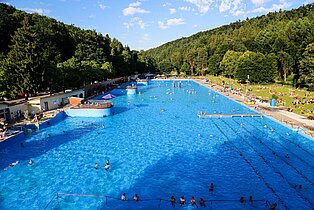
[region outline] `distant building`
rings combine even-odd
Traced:
[[[83,88],[78,90],[69,90],[61,93],[57,93],[50,95],[45,95],[29,98],[28,102],[23,99],[8,101],[4,101],[0,102],[0,119],[3,118],[6,120],[14,119],[19,117],[27,110],[29,113],[34,114],[59,108],[69,103],[68,97],[78,97],[83,99],[85,96],[85,92]]]

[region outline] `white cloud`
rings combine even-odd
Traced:
[[[101,7],[99,8],[103,10],[107,8],[107,6],[99,2],[98,1],[98,6]]]
[[[168,19],[167,21],[167,25],[172,26],[176,25],[180,25],[185,24],[184,20],[181,18],[175,18],[171,19]]]
[[[149,40],[149,36],[146,32],[146,35],[145,33],[140,41],[141,42],[148,42]]]
[[[129,6],[130,7],[136,7],[141,5],[141,2],[137,1],[137,2],[130,3]]]
[[[219,6],[219,10],[220,12],[224,12],[229,11],[229,13],[235,16],[238,16],[244,14],[244,4],[245,4],[244,0],[222,0],[220,5]]]
[[[314,0],[306,0],[306,2],[305,0],[303,4],[306,5],[314,2],[312,1]]]
[[[244,11],[243,5],[244,7],[244,2],[241,2],[244,0],[233,0],[232,2],[232,6],[233,6],[231,10],[231,13],[235,16],[237,16],[241,14],[245,14],[244,13],[243,9]]]
[[[236,16],[244,15],[244,11],[242,10],[237,10],[232,13],[235,17]]]
[[[163,7],[170,6],[171,6],[171,3],[167,2],[162,5]]]
[[[174,19],[169,19],[165,22],[159,21],[158,22],[159,27],[164,30],[165,29],[166,29],[172,26],[185,24],[184,20],[181,18],[172,18]]]
[[[158,23],[159,27],[163,30],[167,28],[169,27],[167,26],[166,25],[166,24],[161,21],[158,21]]]
[[[211,4],[215,1],[211,0],[183,0],[185,1],[193,4],[197,7],[199,12],[203,14],[207,13],[209,11]]]
[[[36,13],[40,15],[46,15],[50,13],[50,10],[41,8],[21,8],[21,10],[23,10],[29,13]]]
[[[137,25],[142,29],[144,29],[146,25],[145,22],[138,17],[136,17],[132,18],[129,22],[124,22],[123,25],[128,29],[129,29],[134,26]]]
[[[289,2],[283,1],[281,0],[280,3],[281,4],[273,4],[272,7],[268,8],[262,7],[257,8],[252,11],[254,13],[267,13],[280,10],[281,9],[285,9],[291,6],[291,3]]]
[[[194,24],[193,27],[195,27],[195,28],[199,26],[196,24]]]
[[[170,10],[170,14],[172,14],[176,13],[176,9],[172,8],[168,9]]]
[[[143,20],[138,20],[138,22],[137,22],[140,28],[143,29],[145,28],[145,22],[144,24]]]
[[[191,7],[183,6],[182,6],[178,8],[179,10],[184,11],[191,11]]]
[[[266,0],[251,0],[252,3],[256,6],[260,6],[266,3]]]
[[[135,25],[133,24],[132,24],[129,22],[124,22],[123,25],[128,29],[129,29],[133,26]]]
[[[129,15],[133,15],[137,13],[149,13],[151,12],[137,7],[129,7],[127,8],[126,8],[122,10],[123,14],[123,15],[127,16]]]
[[[230,0],[222,0],[221,5],[220,3],[219,10],[220,12],[224,12],[228,10],[230,10],[231,5]]]

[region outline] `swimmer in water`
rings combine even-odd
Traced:
[[[95,165],[95,169],[98,169],[99,168],[99,164],[97,162]]]
[[[206,208],[205,201],[203,198],[200,198],[199,202],[200,206],[201,206],[205,208]]]
[[[18,160],[12,163],[3,170],[7,170],[7,169],[15,166],[20,162]]]
[[[139,201],[139,197],[136,193],[133,198],[134,201]]]
[[[180,206],[184,206],[185,204],[185,199],[183,195],[182,197],[181,197],[179,202]]]
[[[196,205],[196,201],[193,195],[190,201],[190,202],[192,206],[196,206],[198,209],[197,203]]]
[[[253,202],[253,197],[251,196],[249,196],[249,202]]]
[[[105,169],[106,170],[108,170],[110,166],[109,161],[110,160],[106,160]]]
[[[126,201],[127,200],[126,195],[124,192],[121,196],[121,200],[124,201]]]
[[[176,200],[174,196],[171,196],[170,200],[172,207],[176,208],[175,207],[175,200]]]
[[[29,165],[32,166],[33,164],[33,162],[32,158],[29,162]]]
[[[213,192],[214,190],[214,184],[212,182],[209,187],[209,192]]]

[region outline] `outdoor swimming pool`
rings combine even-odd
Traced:
[[[153,81],[149,87],[140,89],[140,94],[119,96],[113,99],[115,116],[103,118],[67,118],[57,124],[41,130],[29,136],[24,142],[24,148],[18,142],[9,146],[0,145],[1,170],[0,175],[0,209],[85,209],[171,209],[171,205],[168,201],[173,194],[177,201],[184,195],[188,204],[193,195],[198,202],[200,196],[206,200],[221,200],[206,203],[208,209],[268,209],[264,202],[277,203],[279,209],[312,209],[314,205],[314,141],[266,117],[247,117],[201,118],[197,117],[198,112],[232,114],[253,114],[257,112],[192,81],[182,81],[182,88],[174,88],[171,81]],[[123,202],[118,200],[123,192],[131,200],[136,192],[143,201],[137,202]],[[52,197],[58,192],[80,194],[99,195],[99,197],[87,196],[82,197],[59,194],[58,199]],[[19,159],[19,164],[7,170],[3,170],[7,165]],[[108,158],[111,166],[107,172],[103,166]],[[208,187],[210,183],[214,183],[214,192],[209,192]],[[255,200],[262,200],[251,203],[247,201],[250,195]],[[303,185],[302,189],[295,189],[294,185]],[[238,202],[242,195],[247,202]],[[27,166],[30,159],[35,163],[31,166]],[[185,209],[195,209],[190,205],[186,205]],[[96,162],[100,164],[101,168],[95,169]],[[290,158],[284,158],[287,153]]]

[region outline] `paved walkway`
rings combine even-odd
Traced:
[[[262,113],[275,119],[295,129],[300,129],[300,132],[302,132],[307,135],[313,138],[314,138],[314,120],[310,120],[305,117],[292,112],[288,112],[284,107],[272,107],[267,103],[258,103],[254,105],[249,105],[247,106],[252,106],[256,108]],[[244,103],[244,95],[234,94],[228,91],[226,92],[221,91],[222,87],[218,85],[211,86],[203,81],[199,79],[196,79],[196,81],[233,99],[241,103]]]

